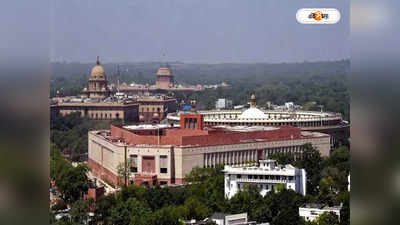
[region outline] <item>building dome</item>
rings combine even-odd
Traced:
[[[264,112],[257,108],[253,107],[251,107],[243,112],[242,114],[237,117],[240,119],[265,119],[269,117],[264,113]]]
[[[268,117],[265,113],[256,107],[256,97],[253,93],[250,98],[250,108],[246,110],[240,115],[237,117],[240,119],[267,119]]]
[[[96,65],[92,68],[91,73],[91,78],[105,78],[105,74],[104,69],[100,64],[99,57],[97,57]]]

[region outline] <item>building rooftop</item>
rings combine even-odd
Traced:
[[[131,130],[155,130],[160,129],[171,128],[171,125],[167,124],[142,124],[138,125],[133,125],[123,126],[124,129]],[[179,125],[174,125],[174,127],[179,127]]]
[[[313,209],[326,210],[341,210],[342,206],[329,206],[325,204],[313,203],[307,203],[303,205],[299,208]]]
[[[111,143],[117,144],[120,143],[125,143],[132,146],[171,146],[190,147],[197,146],[199,147],[223,145],[245,144],[298,139],[306,138],[300,134],[302,133],[299,128],[289,127],[282,127],[272,130],[240,131],[234,131],[227,129],[218,129],[210,127],[207,127],[202,130],[182,129],[178,126],[171,127],[173,126],[167,124],[151,125],[116,126],[111,124],[111,129],[105,132],[93,131],[91,132],[94,134],[105,139]],[[254,169],[248,168],[249,171]]]
[[[278,165],[275,160],[268,159],[266,160],[259,160],[259,166],[244,166],[238,165],[234,166],[225,165],[224,168],[224,172],[228,174],[264,174],[267,172],[270,174],[276,175],[278,174],[295,175],[295,172],[296,168],[289,164],[285,165]]]

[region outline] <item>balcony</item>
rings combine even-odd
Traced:
[[[264,183],[275,184],[279,184],[284,183],[282,184],[288,183],[292,183],[296,181],[294,180],[285,180],[269,179],[252,179],[244,178],[240,178],[235,180],[238,182],[247,183]]]

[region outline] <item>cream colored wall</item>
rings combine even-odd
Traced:
[[[89,158],[93,160],[104,167],[112,172],[116,175],[118,175],[117,169],[119,162],[124,162],[124,146],[117,146],[113,144],[108,142],[101,138],[93,134],[94,130],[93,132],[89,132],[89,145],[88,154]]]
[[[155,171],[157,175],[157,178],[164,179],[170,179],[171,177],[171,148],[167,146],[165,147],[154,148],[144,147],[129,147],[127,156],[129,159],[130,155],[134,154],[138,155],[138,173],[142,173],[142,157],[145,156],[154,156],[155,158]],[[168,159],[168,169],[167,173],[160,173],[160,155],[167,155]],[[134,176],[133,172],[131,176]]]

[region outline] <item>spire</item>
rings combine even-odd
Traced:
[[[97,56],[96,60],[96,64],[99,65],[100,65],[99,56]]]

